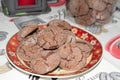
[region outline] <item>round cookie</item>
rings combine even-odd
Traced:
[[[60,67],[66,70],[75,71],[79,70],[85,66],[87,58],[86,60],[86,58],[85,54],[82,53],[81,49],[77,46],[76,42],[71,42],[73,43],[68,43],[64,45],[59,48],[59,55],[61,56],[61,60]]]
[[[55,52],[53,51],[47,51],[49,50],[45,51],[45,50],[41,52],[40,56],[39,56],[31,61],[30,66],[32,70],[36,73],[40,74],[44,74],[49,72],[52,71],[57,68],[61,60],[60,56]]]

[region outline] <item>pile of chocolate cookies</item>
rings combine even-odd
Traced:
[[[90,55],[92,50],[93,50],[93,46],[91,44],[84,40],[77,40],[75,34],[70,30],[72,29],[71,25],[67,22],[63,20],[59,20],[55,19],[47,23],[45,27],[44,28],[40,28],[38,27],[39,25],[32,23],[33,24],[28,24],[21,29],[18,33],[18,38],[19,44],[17,48],[17,55],[22,63],[26,65],[31,69],[33,73],[42,74],[46,74],[50,72],[55,70],[56,68],[60,67],[64,70],[73,71],[77,71],[81,69],[86,66],[87,60],[87,59]]]
[[[76,22],[77,23],[84,26],[88,26],[93,24],[97,22],[97,23],[104,24],[108,23],[110,20],[111,16],[113,12],[114,6],[116,2],[116,0],[67,0],[67,2],[66,6],[68,11],[71,15],[72,16],[73,16]]]

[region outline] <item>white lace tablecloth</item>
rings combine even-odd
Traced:
[[[115,12],[114,14],[114,18],[112,19],[116,22],[110,22],[110,23],[105,25],[103,30],[100,34],[93,34],[100,42],[102,44],[103,48],[103,56],[102,60],[98,66],[91,71],[86,74],[82,76],[74,77],[76,78],[64,79],[59,79],[62,80],[99,80],[99,75],[104,72],[110,74],[108,73],[115,72],[120,72],[120,59],[117,59],[110,54],[110,53],[105,50],[105,46],[108,41],[112,38],[117,35],[120,35],[120,12]],[[13,35],[14,34],[19,31],[17,27],[15,25],[13,21],[14,17],[9,17],[5,16],[1,11],[0,13],[0,31],[4,31],[8,33],[7,37],[4,41],[0,41],[0,49],[5,49],[6,47],[6,45],[8,41]],[[17,70],[12,67],[12,69],[10,68],[8,68],[5,73],[0,74],[0,80],[35,80],[32,76],[25,74]],[[57,7],[52,9],[52,11],[48,14],[38,15],[37,17],[41,18],[45,20],[47,22],[53,19],[58,18],[64,18],[64,14],[63,16],[61,12],[61,16],[58,16],[58,10],[61,10],[65,7],[63,6],[60,7]],[[1,56],[0,57],[0,71],[5,70],[3,69],[7,69],[5,67],[8,67],[5,64],[7,61],[5,56],[3,55]],[[71,23],[71,24],[84,29],[84,28],[74,23],[74,21],[70,18],[65,18],[65,20],[66,20]],[[35,79],[38,80],[44,80],[41,78],[37,78],[39,79]],[[51,80],[49,79],[44,79],[47,80]]]

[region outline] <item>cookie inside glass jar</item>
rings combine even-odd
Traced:
[[[107,23],[111,20],[111,16],[113,12],[114,7],[117,1],[115,0],[67,0],[67,2],[66,7],[69,14],[74,17],[75,22],[81,25],[85,26],[89,26],[93,24],[98,23],[103,25]]]

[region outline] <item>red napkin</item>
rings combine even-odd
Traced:
[[[108,42],[105,47],[106,50],[111,53],[111,55],[115,57],[116,58],[120,59],[120,34],[114,37],[110,40]]]

